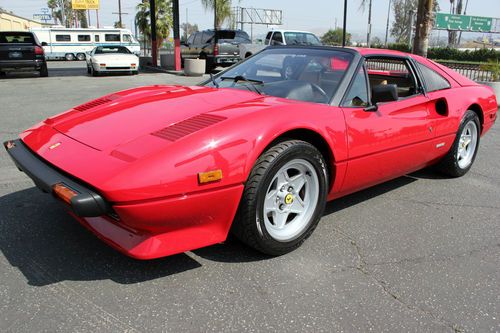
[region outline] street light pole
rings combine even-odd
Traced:
[[[385,38],[384,47],[388,48],[387,47],[388,43],[388,34],[390,18],[390,14],[391,4],[392,0],[389,0],[388,11],[387,17],[386,28]]]
[[[347,0],[344,0],[344,6],[343,23],[343,30],[342,43],[342,47],[345,47],[346,45],[346,28],[347,10]]]

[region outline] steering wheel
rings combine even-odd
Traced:
[[[329,100],[329,96],[326,93],[319,85],[309,82],[309,83],[315,92],[319,93],[324,99],[325,103],[326,102]]]

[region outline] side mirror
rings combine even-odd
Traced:
[[[374,105],[371,105],[363,109],[366,112],[375,112],[379,109],[378,108],[377,104],[372,104]]]
[[[396,101],[398,100],[397,85],[395,84],[384,84],[382,85],[378,85],[373,87],[372,90],[372,104],[376,105],[375,104],[383,102],[389,102]]]
[[[41,46],[48,46],[48,43],[46,42],[41,42]]]

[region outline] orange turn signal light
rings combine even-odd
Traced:
[[[198,173],[198,180],[200,184],[210,183],[211,182],[220,181],[222,178],[222,170],[218,169],[219,170],[216,170],[205,172]]]
[[[76,196],[77,196],[78,193],[65,185],[62,183],[58,183],[53,186],[53,191],[56,196],[68,204],[71,204],[71,199]]]
[[[100,67],[104,67],[107,65],[104,63],[100,63],[100,65],[99,63]]]

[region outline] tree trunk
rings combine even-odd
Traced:
[[[426,57],[428,48],[430,31],[431,31],[432,17],[433,0],[419,0],[417,10],[417,20],[415,37],[413,43],[413,53]]]

